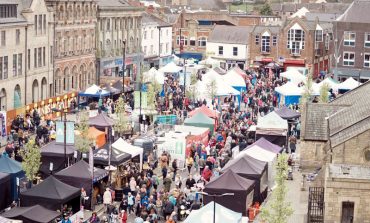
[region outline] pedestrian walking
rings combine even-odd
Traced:
[[[193,158],[189,155],[186,159],[186,163],[189,175],[191,173],[191,169],[194,163],[194,162]]]

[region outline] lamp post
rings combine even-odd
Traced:
[[[215,201],[216,197],[232,196],[234,196],[234,193],[230,193],[216,194],[209,194],[205,192],[198,192],[196,193],[201,194],[208,197],[212,197],[213,199],[214,204],[213,209],[213,223],[217,222],[216,221],[216,214],[215,216],[216,210],[216,204],[215,206],[216,202]]]
[[[66,135],[66,130],[67,116],[66,118],[67,113],[72,114],[70,113],[74,113],[77,111],[75,110],[71,110],[69,113],[67,110],[67,112],[61,109],[53,108],[52,111],[55,112],[60,112],[61,114],[61,122],[63,122],[64,126],[63,134],[64,134],[64,165],[66,167],[68,167],[67,161],[66,148],[67,144],[66,139],[67,138]],[[64,121],[63,118],[63,114],[64,116]]]
[[[125,92],[124,93],[125,88],[124,90],[125,74],[125,65],[126,49],[126,42],[124,39],[123,44],[123,58],[122,73],[122,78],[123,76],[122,83],[122,96],[124,99],[124,94]]]

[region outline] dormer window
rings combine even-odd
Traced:
[[[0,5],[0,18],[16,18],[17,16],[17,5],[12,5],[8,4],[10,5]]]

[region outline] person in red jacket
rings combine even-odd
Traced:
[[[205,181],[209,182],[212,175],[212,171],[210,170],[208,166],[205,166],[205,168],[202,174],[202,178],[203,177]]]
[[[128,218],[127,214],[125,210],[122,210],[119,216],[119,218],[120,218],[122,223],[127,223],[127,218]]]

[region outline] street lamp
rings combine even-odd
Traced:
[[[124,90],[125,74],[125,65],[126,49],[126,42],[124,39],[123,44],[123,58],[122,77],[123,75],[122,84],[122,96],[124,100],[124,94],[125,92],[124,93],[125,88]]]
[[[216,197],[232,196],[234,196],[234,193],[230,193],[216,194],[209,194],[205,192],[198,192],[196,193],[201,194],[208,197],[212,197],[213,199],[214,204],[212,205],[214,205],[213,210],[213,223],[217,222],[216,221],[216,217],[215,212],[216,214],[216,204],[215,206],[216,202],[215,201]]]
[[[51,110],[54,112],[60,112],[61,114],[61,122],[65,123],[64,124],[64,165],[65,167],[69,166],[67,164],[66,147],[67,142],[66,141],[66,127],[67,119],[66,115],[69,114],[75,113],[76,111],[77,110],[72,110],[68,112],[69,111],[65,111],[62,109],[52,108]],[[63,118],[63,114],[64,116],[64,121]]]

